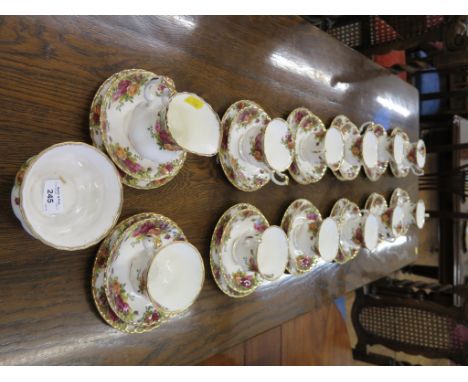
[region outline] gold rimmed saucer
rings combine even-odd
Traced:
[[[250,192],[256,191],[266,185],[270,180],[270,175],[262,169],[255,166],[243,160],[240,156],[237,149],[238,145],[237,141],[241,135],[248,127],[252,123],[262,123],[266,125],[270,119],[264,110],[259,105],[252,101],[248,100],[242,100],[234,103],[227,109],[222,118],[221,123],[223,135],[218,157],[223,170],[229,182],[241,191]]]
[[[288,116],[287,121],[291,131],[294,144],[293,161],[289,169],[289,173],[296,182],[300,184],[306,185],[317,182],[322,179],[325,174],[327,169],[327,165],[323,157],[319,152],[312,154],[313,158],[307,158],[307,160],[301,156],[303,142],[309,139],[313,140],[312,145],[319,146],[322,144],[326,133],[326,129],[322,121],[308,109],[304,107],[300,107],[293,110]]]
[[[220,263],[221,241],[223,237],[225,228],[228,222],[238,213],[253,207],[249,204],[245,203],[241,203],[233,206],[223,213],[223,214],[218,221],[214,229],[210,245],[210,266],[215,281],[221,291],[227,295],[234,298],[241,298],[250,295],[255,290],[249,290],[240,292],[230,287],[222,272]]]
[[[106,112],[103,108],[104,101],[109,98],[108,92],[113,90],[114,94],[118,94],[120,99],[128,101],[140,92],[143,85],[136,80],[144,75],[148,77],[161,77],[165,79],[167,87],[175,91],[175,87],[171,78],[156,75],[141,69],[128,69],[114,74],[105,81],[97,91],[92,103],[89,116],[90,130],[90,134],[94,145],[102,151],[111,156],[111,157],[118,167],[122,183],[130,187],[145,190],[158,188],[170,182],[178,173],[181,169],[186,158],[186,152],[182,152],[175,160],[162,160],[155,164],[156,170],[152,172],[155,176],[149,177],[145,177],[140,174],[142,167],[138,159],[138,154],[133,153],[127,144],[122,150],[119,145],[116,150],[108,150],[106,146],[106,138],[104,133],[108,133],[108,124],[103,120],[102,116],[106,116]],[[116,80],[118,84],[124,83],[127,84],[125,92],[122,86],[115,88]],[[165,151],[162,146],[156,149],[165,152],[170,153],[170,149]],[[152,135],[157,136],[155,131]],[[116,142],[111,146],[116,146]]]
[[[219,260],[221,272],[223,276],[230,288],[242,293],[255,291],[263,281],[256,269],[246,269],[234,259],[234,249],[237,241],[247,234],[251,235],[263,233],[270,225],[264,215],[255,207],[249,204],[249,207],[236,212],[227,222],[224,228],[220,242]]]
[[[142,213],[128,218],[117,225],[111,233],[101,244],[98,250],[94,263],[92,273],[91,287],[94,301],[99,313],[106,323],[115,329],[127,333],[141,333],[153,330],[159,326],[162,322],[162,317],[155,315],[147,319],[149,325],[143,326],[130,324],[120,319],[114,312],[110,306],[105,292],[104,279],[105,271],[111,250],[114,245],[126,229],[136,222],[156,215],[152,213]]]
[[[349,118],[344,115],[338,115],[333,120],[330,127],[335,127],[341,131],[344,142],[344,158],[338,170],[336,171],[332,171],[337,178],[342,181],[350,181],[355,179],[359,174],[361,167],[361,141],[362,139],[359,130],[356,125],[349,120]]]
[[[158,214],[153,214],[152,216],[136,221],[121,234],[111,249],[104,275],[104,286],[107,299],[111,308],[120,319],[130,324],[141,326],[152,326],[151,317],[156,317],[158,321],[170,315],[154,304],[147,295],[140,290],[141,286],[136,287],[132,281],[130,272],[134,258],[139,252],[144,251],[148,242],[158,247],[178,241],[186,241],[184,233],[173,221],[166,217]]]
[[[316,245],[316,241],[318,230],[322,220],[319,210],[307,199],[297,199],[290,204],[284,214],[280,226],[287,233],[289,244],[289,260],[286,268],[290,274],[299,275],[310,272],[318,263],[320,257]],[[307,224],[307,235],[302,238],[305,242],[298,243],[293,236],[295,236],[295,231],[302,224]]]

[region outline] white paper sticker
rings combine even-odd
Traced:
[[[47,214],[58,214],[63,213],[63,209],[62,188],[62,182],[56,178],[52,180],[46,180],[44,185],[43,194],[43,212]]]

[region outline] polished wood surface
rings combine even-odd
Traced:
[[[395,187],[406,188],[414,199],[417,192],[416,176],[398,180],[388,173],[374,184],[362,175],[353,182],[341,183],[330,172],[317,184],[306,186],[294,184],[284,188],[271,184],[254,193],[244,193],[231,186],[214,158],[189,156],[180,174],[169,184],[158,190],[142,191],[126,188],[121,219],[142,211],[155,211],[175,220],[204,257],[207,275],[201,296],[186,314],[148,334],[128,335],[115,331],[101,320],[93,303],[90,286],[92,262],[98,246],[71,253],[52,249],[31,238],[21,228],[10,209],[10,192],[16,171],[26,159],[52,144],[72,140],[90,142],[87,122],[90,103],[99,85],[113,73],[126,68],[139,67],[173,77],[178,89],[193,91],[205,98],[220,115],[236,100],[248,98],[258,102],[274,117],[284,117],[297,106],[308,107],[328,124],[336,114],[344,113],[357,124],[370,120],[381,122],[385,127],[402,126],[416,140],[418,128],[418,97],[415,89],[298,17],[0,17],[0,141],[3,153],[1,164],[0,200],[3,207],[0,216],[0,364],[193,364],[319,306],[333,298],[400,268],[416,258],[417,232],[411,231],[408,237],[371,254],[363,251],[359,257],[345,265],[326,265],[303,277],[284,276],[277,282],[263,286],[249,297],[239,300],[231,299],[218,290],[210,274],[208,249],[213,227],[226,209],[238,202],[252,203],[263,212],[271,224],[279,224],[286,207],[296,198],[309,198],[326,216],[337,199],[346,197],[362,205],[369,194],[377,190],[388,198]]]
[[[357,363],[353,360],[351,347],[345,322],[334,303],[329,303],[321,306],[317,309],[295,318],[250,339],[241,344],[228,349],[203,361],[200,365],[207,366],[238,366],[249,365],[254,366],[273,365],[296,366],[307,366],[326,365],[330,366],[353,365]]]

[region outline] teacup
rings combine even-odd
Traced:
[[[425,165],[426,159],[426,149],[424,141],[420,138],[417,142],[411,143],[406,143],[405,154],[403,160],[404,165],[411,168],[413,172],[417,172],[418,173],[422,171]]]
[[[404,233],[406,229],[405,214],[404,209],[400,206],[396,206],[386,209],[380,216],[380,234],[381,238],[385,240],[392,241],[400,236]]]
[[[333,171],[337,171],[343,161],[345,153],[345,144],[342,132],[335,127],[329,127],[324,133],[309,134],[307,138],[303,140],[298,148],[298,154],[300,159],[308,163],[317,164],[324,162]],[[301,124],[308,124],[308,119],[304,118],[301,122]]]
[[[160,139],[169,150],[184,150],[191,153],[203,156],[213,156],[217,154],[219,150],[221,142],[221,123],[218,115],[204,99],[193,93],[181,92],[175,94],[169,99],[166,107],[162,108],[160,113],[161,117],[161,123],[158,133]]]
[[[201,291],[204,280],[204,268],[203,261],[199,252],[193,245],[185,241],[177,241],[161,246],[155,246],[151,242],[153,238],[147,237],[148,244],[144,244],[145,250],[132,260],[129,271],[129,279],[134,289],[143,294],[156,306],[169,315],[182,312],[191,306]]]
[[[330,262],[334,260],[338,254],[340,237],[339,230],[339,225],[336,219],[331,217],[329,217],[323,220],[319,228],[318,235],[318,251],[321,258],[327,262]]]
[[[362,247],[366,248],[372,252],[377,247],[379,238],[379,222],[377,217],[366,210],[363,210],[358,218],[344,221],[340,228],[340,242],[342,246],[346,246],[354,250],[358,250]]]
[[[279,185],[287,185],[289,181],[289,177],[281,172],[286,171],[292,163],[293,157],[293,144],[292,137],[289,126],[285,120],[279,118],[275,118],[268,123],[263,129],[252,129],[252,131],[247,131],[242,137],[239,142],[239,153],[242,159],[254,166],[258,167],[269,174],[272,181]]]
[[[29,160],[19,175],[16,187],[15,208],[23,225],[30,234],[44,243],[57,249],[76,250],[89,247],[103,239],[116,223],[121,211],[123,196],[119,174],[110,159],[100,151],[92,146],[79,142],[65,142],[51,146]]]
[[[403,207],[405,210],[405,224],[409,225],[414,224],[420,229],[422,229],[425,223],[426,215],[425,205],[424,200],[420,199],[415,203],[406,203]]]
[[[232,255],[236,262],[246,269],[259,273],[261,277],[269,281],[273,281],[279,278],[284,273],[288,259],[288,240],[284,231],[279,226],[269,226],[263,233],[253,232],[246,233],[240,237],[234,242],[232,250]]]

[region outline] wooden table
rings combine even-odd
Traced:
[[[91,295],[90,281],[92,264],[98,246],[71,253],[52,249],[29,237],[21,228],[10,208],[10,191],[16,171],[25,160],[50,145],[69,140],[90,142],[87,119],[89,106],[97,87],[111,74],[125,68],[139,67],[173,77],[179,90],[194,91],[209,101],[220,115],[237,99],[251,99],[261,104],[271,116],[285,117],[297,106],[307,106],[328,124],[336,114],[344,113],[357,124],[370,120],[381,122],[388,128],[397,125],[404,127],[414,141],[418,131],[418,97],[417,90],[298,17],[4,17],[0,18],[0,139],[3,155],[1,163],[0,194],[2,209],[0,216],[0,364],[192,364],[250,337],[319,306],[324,302],[392,272],[414,260],[417,252],[417,236],[415,230],[396,244],[382,246],[376,254],[363,253],[345,265],[326,265],[303,277],[284,276],[280,281],[267,285],[245,299],[237,300],[227,297],[215,287],[209,267],[209,244],[213,228],[223,212],[235,203],[248,201],[261,209],[271,224],[279,224],[286,207],[296,198],[309,198],[326,216],[337,199],[346,197],[362,205],[369,194],[377,190],[388,198],[395,187],[407,189],[413,198],[417,195],[416,177],[397,179],[388,174],[374,184],[361,175],[353,182],[341,183],[330,172],[317,184],[304,186],[293,183],[286,188],[271,184],[254,193],[243,193],[231,186],[215,159],[190,155],[181,173],[165,187],[149,192],[126,188],[122,218],[144,211],[156,211],[176,221],[204,256],[207,275],[203,290],[195,305],[183,316],[148,334],[138,335],[123,334],[106,325],[97,314]]]

